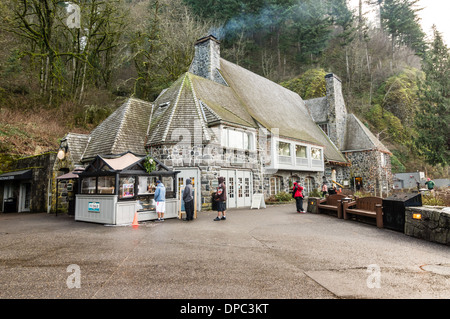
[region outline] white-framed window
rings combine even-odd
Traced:
[[[254,142],[254,138],[253,133],[240,130],[237,130],[229,128],[222,128],[222,146],[230,148],[246,150],[255,150]]]
[[[279,193],[281,189],[281,178],[276,176],[272,177],[270,177],[270,195],[275,195]]]
[[[319,148],[312,147],[311,150],[311,158],[314,160],[322,160],[322,150]]]
[[[307,147],[303,145],[297,145],[299,144],[295,145],[296,164],[296,166],[307,166],[308,164],[308,158]]]
[[[384,167],[382,168],[386,167],[386,161],[387,163],[386,158],[387,154],[383,153],[379,153],[381,154],[381,167]]]
[[[311,147],[311,152],[312,166],[315,167],[321,167],[323,164],[322,153],[322,149],[314,147]]]
[[[307,147],[302,145],[297,145],[295,146],[296,154],[296,158],[307,158]]]
[[[278,142],[278,155],[281,156],[286,156],[290,157],[291,155],[291,144],[286,142],[280,142],[282,141]]]

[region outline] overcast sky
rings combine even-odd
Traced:
[[[424,8],[419,14],[422,20],[422,28],[427,34],[431,34],[431,28],[434,23],[437,27],[438,31],[443,35],[446,45],[449,46],[450,44],[450,21],[449,17],[450,7],[450,0],[419,0],[419,6]]]
[[[443,36],[444,40],[448,47],[450,46],[450,18],[449,14],[450,10],[450,0],[420,0],[418,4],[418,8],[424,8],[418,13],[421,19],[422,27],[424,32],[430,35],[432,34],[431,29],[432,25],[435,24],[438,30]],[[357,8],[359,0],[349,0],[350,4],[353,8]],[[366,6],[365,11],[368,10]]]

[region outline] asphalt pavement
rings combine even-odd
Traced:
[[[261,209],[228,210],[226,221],[213,221],[216,212],[199,212],[196,220],[188,222],[176,219],[167,219],[162,222],[143,222],[136,229],[129,225],[116,226],[79,222],[67,215],[37,214],[0,214],[0,299],[15,299],[55,298],[74,299],[181,299],[362,299],[450,299],[450,248],[446,246],[410,237],[400,233],[357,221],[342,220],[330,215],[296,213],[294,205],[276,205]]]

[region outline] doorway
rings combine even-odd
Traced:
[[[29,183],[21,183],[20,185],[19,200],[18,212],[28,212],[30,211],[31,197],[31,183],[27,182]]]
[[[220,176],[224,177],[227,191],[227,208],[251,207],[251,197],[253,193],[253,185],[252,172],[244,170],[220,170]]]
[[[175,169],[180,171],[177,176],[177,194],[180,194],[180,189],[184,188],[186,184],[186,179],[191,179],[193,188],[196,188],[197,202],[197,211],[201,211],[202,206],[201,191],[200,170],[197,168],[178,168],[178,167]]]

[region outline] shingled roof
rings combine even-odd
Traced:
[[[202,142],[206,143],[216,138],[209,127],[216,124],[223,123],[257,129],[259,124],[270,130],[277,128],[280,136],[315,145],[323,146],[326,159],[335,162],[347,163],[346,159],[322,131],[317,126],[311,117],[303,101],[299,95],[265,78],[221,58],[220,63],[220,72],[227,85],[221,84],[188,72],[182,75],[170,88],[163,92],[155,101],[146,146],[173,143],[177,143],[181,140],[180,135],[187,130],[191,134],[202,134],[202,136],[190,136],[198,140],[202,137]],[[194,130],[194,124],[199,127]]]
[[[60,141],[62,142],[66,141],[69,151],[69,155],[73,163],[79,163],[81,160],[87,144],[89,139],[89,135],[85,134],[69,133]]]
[[[353,114],[349,114],[347,117],[347,131],[345,148],[342,152],[348,152],[362,150],[377,150],[388,154],[392,154],[370,130]]]
[[[148,126],[148,122],[152,107],[152,104],[135,98],[130,98],[103,122],[93,130],[89,136],[89,141],[83,156],[83,161],[88,161],[98,155],[105,155],[120,154],[129,151],[141,155],[145,155],[145,138]]]
[[[323,146],[325,158],[330,161],[344,163],[348,163],[343,155],[320,129],[313,120],[303,100],[297,93],[285,88],[280,85],[241,67],[228,61],[221,59],[221,72],[227,82],[232,88],[246,107],[246,109],[253,119],[270,131],[274,128],[278,128],[280,137],[284,137],[297,140],[301,142]]]

